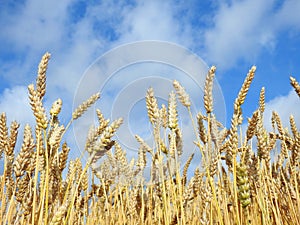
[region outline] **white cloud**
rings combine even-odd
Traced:
[[[132,11],[125,16],[124,21],[121,28],[121,33],[123,33],[122,39],[126,41],[131,40],[138,40],[151,39],[162,40],[175,41],[178,37],[179,25],[173,18],[171,5],[167,2],[159,1],[141,1]],[[157,13],[162,12],[164,13]]]
[[[28,97],[27,87],[21,86],[16,86],[10,89],[5,89],[1,96],[0,101],[0,107],[1,113],[5,111],[7,118],[9,122],[15,120],[19,123],[23,124],[28,123],[33,124],[34,120],[34,118],[32,112],[30,108]]]
[[[209,60],[216,62],[217,65],[222,68],[228,68],[234,65],[238,59],[243,58],[250,61],[255,57],[260,48],[269,45],[273,42],[273,37],[272,30],[268,27],[269,21],[268,15],[272,4],[271,0],[264,1],[256,0],[252,1],[235,1],[230,5],[222,4],[216,13],[214,19],[214,26],[206,31],[205,36],[205,44]]]
[[[300,28],[300,22],[299,24],[300,18],[300,13],[299,15],[300,7],[300,1],[296,0],[285,0],[281,8],[275,15],[274,26],[279,30],[287,30],[294,29],[299,30]]]
[[[220,68],[225,69],[235,66],[238,61],[242,59],[253,64],[261,50],[264,49],[273,50],[276,46],[276,39],[279,33],[287,30],[297,32],[299,32],[300,24],[299,26],[300,16],[299,12],[300,8],[300,3],[296,0],[287,0],[274,11],[277,2],[273,0],[267,0],[263,1],[259,0],[246,0],[244,1],[234,1],[230,4],[224,3],[220,4],[219,10],[216,11],[213,21],[213,26],[205,31],[205,46],[207,57],[210,61],[215,62]]]
[[[43,48],[48,48],[56,45],[61,43],[64,27],[64,22],[66,18],[66,13],[67,7],[70,1],[51,1],[43,2],[36,0],[27,0],[22,7],[19,7],[18,11],[12,16],[7,15],[8,17],[9,25],[4,26],[2,32],[2,36],[9,38],[14,43],[16,48],[23,50],[30,47],[29,51],[39,51]]]

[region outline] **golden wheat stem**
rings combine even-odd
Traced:
[[[235,212],[237,216],[237,221],[239,225],[240,225],[240,218],[238,204],[238,199],[237,182],[237,174],[236,167],[237,169],[236,153],[234,153],[233,156],[233,179],[234,195],[234,207],[236,211]]]
[[[48,206],[49,198],[49,167],[50,167],[49,162],[48,149],[46,141],[45,142],[45,149],[46,165],[46,181],[44,186],[45,190],[45,213],[44,224],[47,225],[49,210]],[[43,130],[43,132],[45,140],[46,140],[46,130]]]

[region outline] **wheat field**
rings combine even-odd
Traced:
[[[233,111],[230,127],[225,127],[215,118],[212,92],[216,67],[212,66],[207,73],[203,101],[205,112],[192,115],[189,95],[177,80],[173,82],[174,90],[169,94],[168,105],[159,106],[153,89],[149,88],[145,94],[148,117],[153,129],[154,143],[152,147],[136,134],[135,138],[140,145],[137,157],[131,160],[127,159],[126,152],[114,137],[115,133],[122,124],[122,117],[111,122],[105,118],[100,109],[96,110],[98,124],[91,127],[86,137],[85,150],[89,155],[89,160],[83,164],[82,158],[69,160],[70,147],[64,140],[64,135],[72,123],[83,115],[85,111],[101,97],[97,92],[75,109],[68,124],[61,124],[59,117],[63,105],[61,99],[56,100],[49,112],[44,109],[43,100],[46,93],[46,75],[50,54],[46,53],[42,58],[38,68],[36,83],[28,86],[29,103],[36,121],[35,126],[25,125],[24,130],[19,130],[20,124],[15,121],[7,125],[7,115],[3,112],[0,116],[0,155],[3,159],[4,169],[0,177],[0,218],[1,224],[112,224],[216,224],[237,225],[282,224],[293,225],[300,224],[300,174],[299,170],[300,146],[300,133],[291,114],[289,128],[284,127],[278,114],[274,111],[271,118],[272,131],[267,131],[264,125],[265,89],[261,89],[257,108],[247,122],[243,122],[242,107],[256,71],[256,66],[251,67],[233,104]],[[182,140],[184,135],[178,124],[177,104],[181,104],[185,107],[193,125],[191,129],[195,136],[194,144],[202,156],[194,172],[189,168],[194,155],[193,153],[182,166],[180,158],[185,150]],[[300,98],[300,85],[292,76],[289,81]],[[146,165],[150,165],[150,179],[146,181],[143,175]],[[20,148],[16,148],[17,136],[20,131],[23,135]],[[248,123],[246,130],[241,131],[242,123]],[[97,163],[101,157],[101,164]]]

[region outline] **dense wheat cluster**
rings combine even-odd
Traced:
[[[6,113],[0,114],[0,156],[3,157],[4,169],[0,177],[0,224],[161,224],[289,224],[300,224],[300,174],[299,169],[300,147],[300,134],[293,116],[290,116],[290,128],[284,127],[278,114],[274,110],[271,122],[273,130],[268,132],[264,126],[265,92],[263,87],[258,102],[259,107],[248,120],[247,130],[240,132],[243,121],[242,107],[256,70],[254,66],[250,69],[235,101],[230,127],[226,128],[214,116],[212,88],[217,67],[211,67],[207,73],[203,101],[206,112],[193,116],[190,109],[191,103],[188,94],[178,81],[174,81],[174,91],[170,93],[167,106],[159,106],[152,87],[146,93],[146,103],[149,119],[152,125],[155,143],[151,146],[136,134],[136,139],[140,146],[138,154],[135,159],[128,161],[125,150],[114,138],[115,133],[122,123],[121,118],[111,122],[97,109],[98,124],[91,127],[86,139],[85,150],[90,156],[88,162],[83,165],[80,158],[73,161],[67,160],[70,149],[64,141],[64,135],[72,122],[77,119],[93,104],[100,98],[99,92],[92,96],[72,113],[70,122],[64,126],[59,120],[59,114],[63,105],[61,98],[55,101],[49,113],[44,108],[43,101],[46,91],[46,72],[50,55],[46,52],[39,65],[36,83],[28,86],[29,100],[36,122],[34,128],[26,124],[23,131],[19,131],[19,124],[15,121],[8,125]],[[190,130],[195,134],[194,143],[201,154],[201,160],[194,172],[189,169],[194,154],[181,166],[180,158],[186,149],[183,145],[183,134],[178,124],[177,104],[183,104],[186,108],[193,125]],[[290,82],[300,98],[300,85],[292,76]],[[23,133],[23,139],[20,149],[16,148],[18,131]],[[150,165],[150,180],[146,180],[143,176],[146,165]],[[101,157],[103,162],[97,163]]]

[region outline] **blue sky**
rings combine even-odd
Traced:
[[[157,0],[149,1],[81,1],[63,0],[57,1],[21,0],[19,1],[0,1],[0,111],[6,111],[9,121],[16,119],[23,124],[33,121],[27,98],[27,85],[35,81],[37,66],[42,55],[48,50],[52,56],[48,71],[46,107],[50,107],[53,101],[60,97],[64,100],[64,106],[62,114],[62,122],[67,122],[72,110],[73,99],[84,73],[95,60],[107,52],[119,46],[137,41],[152,40],[170,42],[185,48],[205,61],[208,66],[217,65],[217,71],[216,78],[224,95],[228,125],[232,112],[232,105],[248,71],[252,65],[257,65],[257,72],[243,108],[246,117],[250,117],[251,113],[256,109],[260,90],[264,86],[266,90],[266,119],[270,118],[272,110],[276,110],[282,118],[284,125],[288,127],[288,119],[290,114],[294,114],[298,127],[300,123],[300,107],[299,100],[289,84],[289,76],[294,76],[299,82],[300,78],[300,0],[294,0],[231,0],[203,1],[191,0],[161,1]],[[111,104],[103,98],[101,107]],[[139,95],[145,95],[146,90],[140,89]],[[167,78],[173,80],[171,73]],[[202,102],[202,95],[197,101]],[[112,96],[114,88],[110,89]],[[137,72],[144,73],[143,69]]]

